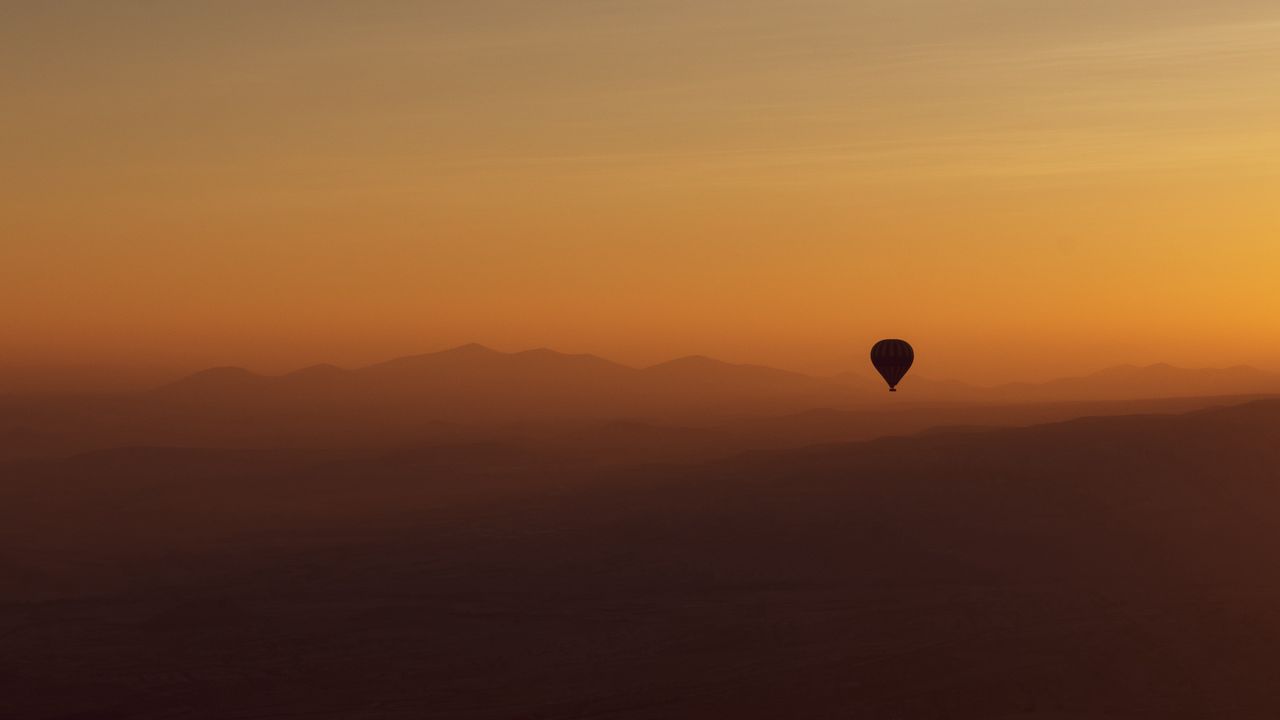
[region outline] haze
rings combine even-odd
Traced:
[[[17,363],[236,364],[274,373],[322,360],[349,366],[476,341],[508,351],[543,346],[594,353],[638,366],[693,352],[817,373],[850,369],[877,337],[908,337],[917,345],[919,374],[978,382],[1049,378],[1121,363],[1280,368],[1277,195],[1280,191],[1280,10],[1274,2],[848,0],[579,2],[464,2],[6,3],[0,13],[1,146],[6,187],[0,205],[0,354]]]

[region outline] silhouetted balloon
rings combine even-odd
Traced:
[[[896,392],[896,386],[902,379],[912,365],[914,358],[914,352],[910,344],[900,339],[886,339],[878,342],[873,346],[870,356],[873,364],[877,370],[889,385],[891,392]]]

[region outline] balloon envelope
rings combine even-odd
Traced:
[[[900,339],[885,339],[878,342],[873,346],[870,356],[873,365],[889,385],[891,391],[896,391],[896,386],[903,378],[913,363],[914,357],[914,352],[910,344]]]

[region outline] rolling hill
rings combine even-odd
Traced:
[[[0,714],[16,717],[249,717],[272,716],[486,719],[604,716],[625,720],[718,717],[1080,718],[1264,718],[1280,714],[1280,696],[1271,680],[1280,664],[1280,577],[1273,554],[1280,541],[1272,511],[1280,501],[1280,401],[1270,400],[1172,415],[1095,417],[1021,428],[954,431],[750,454],[712,463],[601,469],[490,445],[377,456],[146,448],[98,453],[54,463],[10,464],[1,512],[8,536],[0,567],[9,601],[0,609],[11,672]]]

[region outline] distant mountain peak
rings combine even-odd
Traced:
[[[363,368],[363,370],[385,370],[411,368],[446,361],[474,361],[491,358],[506,357],[506,354],[476,343],[470,343],[436,352],[424,353],[398,357]]]
[[[716,359],[703,355],[690,355],[680,357],[653,365],[648,368],[650,370],[655,370],[667,368],[709,368],[732,367],[743,367],[737,365]]]
[[[267,379],[265,376],[259,375],[241,367],[231,366],[222,366],[202,370],[187,376],[172,383],[157,388],[158,391],[169,393],[176,392],[181,393],[195,391],[217,391],[222,389],[243,387],[250,384],[256,384]]]
[[[463,345],[441,351],[437,353],[430,353],[435,355],[456,354],[478,354],[489,355],[506,354],[478,343],[468,343]]]
[[[630,371],[634,369],[592,354],[582,353],[565,353],[546,348],[537,348],[512,354],[509,357],[527,359],[534,359],[564,363],[574,364],[580,367],[585,366],[593,366],[613,368]]]
[[[821,386],[829,388],[841,388],[838,384],[796,372],[758,365],[731,363],[701,355],[691,355],[678,358],[645,368],[642,372],[650,376],[670,379],[722,385],[726,383],[743,386],[768,387],[781,384],[804,385],[811,391]]]

